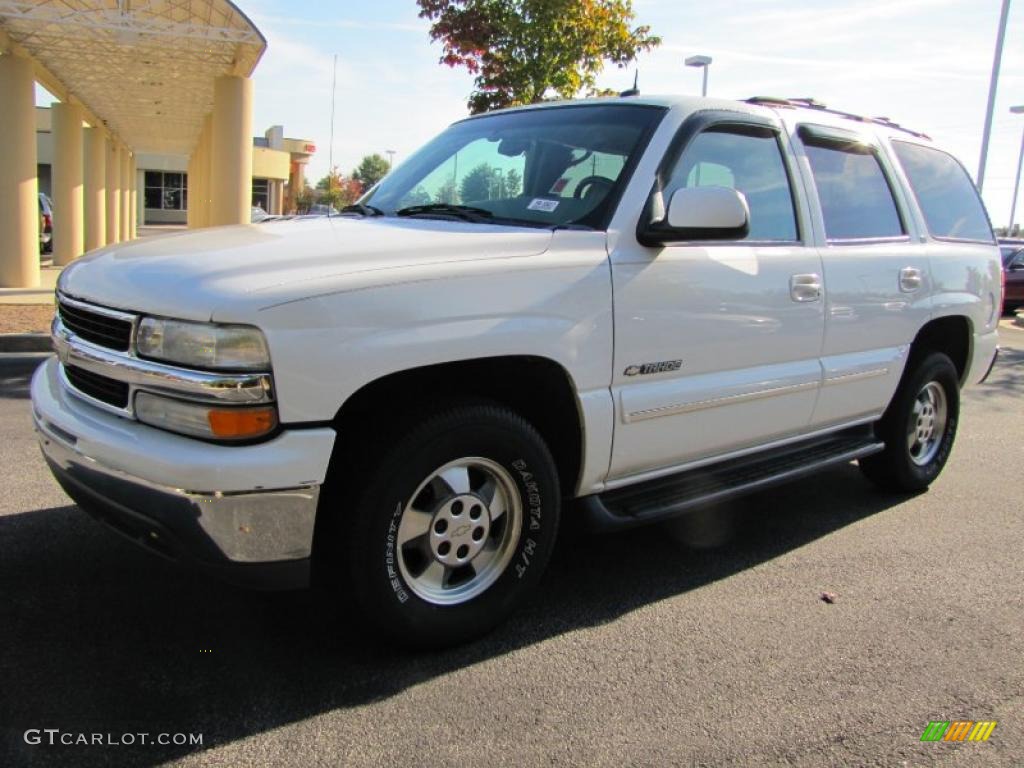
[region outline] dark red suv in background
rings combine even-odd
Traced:
[[[1024,241],[1013,241],[1001,240],[1000,243],[1005,281],[1005,289],[1003,311],[1009,313],[1020,307],[1024,307]]]

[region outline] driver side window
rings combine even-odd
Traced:
[[[708,129],[691,140],[672,169],[665,192],[666,203],[677,189],[705,186],[720,186],[735,189],[745,195],[750,211],[750,228],[746,240],[794,242],[799,239],[789,178],[775,131],[755,127],[717,126]]]

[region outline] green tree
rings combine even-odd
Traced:
[[[404,207],[418,205],[426,205],[435,202],[428,191],[422,185],[418,185],[404,195],[400,201],[399,207]]]
[[[340,208],[351,204],[361,196],[363,191],[363,185],[355,178],[343,176],[337,167],[333,167],[316,183],[316,202]]]
[[[389,172],[390,168],[389,161],[380,155],[375,153],[375,154],[364,156],[359,165],[352,173],[352,178],[360,182],[364,189],[369,189],[384,177]]]
[[[295,205],[298,213],[304,213],[308,211],[311,206],[316,200],[316,193],[308,184],[302,189],[297,191],[295,197]]]
[[[631,27],[634,16],[631,0],[417,0],[421,17],[431,21],[430,38],[443,44],[441,63],[454,67],[463,66],[476,77],[475,88],[469,99],[470,112],[478,113],[502,107],[541,102],[550,90],[565,98],[572,98],[584,91],[595,92],[597,76],[608,61],[622,68],[639,54],[660,44],[660,38],[651,34],[648,26]]]
[[[513,198],[522,194],[522,176],[516,169],[509,169],[505,175],[505,187],[503,197]]]
[[[457,192],[456,184],[454,179],[449,179],[440,185],[434,197],[434,202],[438,203],[455,204],[459,204],[459,199]]]
[[[481,201],[497,198],[502,196],[498,187],[503,187],[503,179],[501,171],[485,163],[481,163],[464,176],[460,185],[460,197],[464,202]]]

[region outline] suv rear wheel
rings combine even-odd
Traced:
[[[487,404],[457,407],[424,420],[407,430],[370,469],[353,509],[339,511],[346,522],[335,528],[344,554],[346,589],[357,604],[362,615],[383,635],[403,645],[435,647],[462,642],[486,632],[511,614],[527,597],[540,578],[552,552],[558,528],[560,499],[557,471],[547,446],[534,428],[514,412]]]
[[[887,489],[910,492],[924,490],[934,481],[943,469],[952,449],[959,417],[959,384],[956,369],[949,357],[942,353],[933,352],[916,359],[912,357],[898,390],[875,431],[887,446],[884,451],[860,460],[859,464],[865,475],[875,483]]]

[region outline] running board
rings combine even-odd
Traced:
[[[874,436],[871,424],[827,436],[710,465],[583,498],[581,502],[586,527],[595,531],[614,531],[672,518],[694,507],[749,493],[812,474],[830,466],[842,464],[882,451],[885,445]]]

